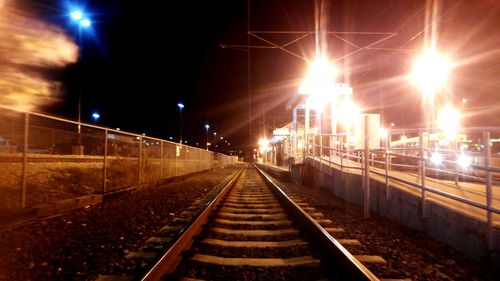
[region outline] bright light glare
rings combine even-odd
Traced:
[[[80,24],[84,27],[89,27],[91,25],[91,21],[88,19],[84,19],[80,21]]]
[[[380,128],[379,133],[381,138],[385,138],[383,139],[387,138],[389,133],[387,129],[385,128]]]
[[[184,106],[182,103],[178,103],[178,107],[181,109],[185,107]]]
[[[464,169],[469,167],[472,161],[471,157],[468,156],[464,154],[460,154],[456,162],[457,162],[458,165]]]
[[[207,124],[206,123],[205,127],[207,130],[211,127]]]
[[[432,152],[431,161],[435,166],[441,165],[441,164],[443,160],[443,156],[437,152],[433,153]]]
[[[347,98],[342,103],[338,108],[338,116],[339,120],[343,125],[346,128],[350,128],[355,123],[360,112],[360,109],[356,104],[355,105],[351,99]]]
[[[410,79],[422,92],[425,95],[433,94],[445,85],[451,69],[451,63],[449,59],[440,55],[434,51],[430,51],[422,54],[416,59],[413,68]]]
[[[73,19],[79,21],[83,18],[83,15],[81,11],[76,10],[76,11],[71,12],[71,14],[70,14]]]
[[[100,115],[97,113],[93,113],[92,116],[95,120],[96,119],[100,118]]]
[[[329,101],[334,93],[335,81],[337,71],[333,65],[325,58],[321,58],[315,60],[310,66],[307,74],[299,89],[299,94],[309,95],[312,108],[318,111],[321,111],[322,107]]]
[[[260,154],[265,153],[271,150],[270,143],[270,141],[268,139],[262,138],[258,141]]]
[[[460,113],[456,109],[451,106],[445,106],[440,112],[438,120],[438,128],[442,130],[447,139],[451,140],[455,138],[456,135],[460,129]]]

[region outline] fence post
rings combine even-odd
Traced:
[[[388,174],[389,168],[390,155],[389,154],[390,139],[390,135],[389,133],[385,139],[385,186],[386,200],[390,200],[391,199],[390,186]]]
[[[492,213],[491,209],[492,207],[492,181],[490,168],[491,160],[491,146],[490,142],[491,134],[490,132],[483,132],[483,144],[485,148],[485,156],[484,154],[486,171],[485,172],[486,195],[487,215],[487,235],[488,249],[492,251],[494,246],[493,243],[494,239]]]
[[[427,199],[426,188],[425,184],[426,174],[425,169],[426,171],[426,165],[425,160],[426,162],[425,151],[425,146],[424,142],[423,131],[419,129],[419,144],[420,166],[421,188],[421,195],[422,213],[422,217],[425,218],[427,217],[427,208],[426,203]]]
[[[369,133],[369,119],[368,115],[365,115],[364,126],[365,126],[364,131],[365,131],[364,150],[364,176],[364,218],[369,218],[370,200],[370,194],[369,189],[370,185],[369,162],[369,140],[370,142]]]
[[[138,161],[139,159],[138,172],[138,184],[140,184],[142,179],[142,153],[142,146],[143,138],[141,137],[139,137],[139,154]]]
[[[160,179],[163,179],[163,141],[160,141]]]
[[[24,141],[23,152],[22,177],[21,184],[20,205],[23,210],[26,206],[26,197],[27,173],[28,165],[27,158],[29,139],[29,113],[26,112],[24,118],[25,116],[24,129]]]
[[[102,188],[102,192],[103,194],[107,192],[106,187],[107,169],[107,163],[108,145],[108,129],[105,129],[104,151],[103,164],[103,175]]]

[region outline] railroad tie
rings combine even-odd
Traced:
[[[323,226],[323,225],[328,224],[333,224],[333,222],[331,220],[327,219],[315,219],[315,221],[319,224]]]
[[[234,225],[291,225],[293,221],[287,220],[276,220],[256,221],[247,221],[239,220],[235,221],[235,220],[215,219],[215,222],[223,224]]]
[[[133,276],[114,275],[113,275],[99,275],[95,281],[131,281],[135,279],[135,277]]]
[[[190,259],[202,263],[206,263],[219,265],[226,266],[249,266],[266,267],[289,266],[298,266],[302,265],[317,266],[320,264],[320,260],[315,259],[311,256],[307,256],[279,259],[281,258],[227,258],[209,255],[200,254],[196,254]]]
[[[334,233],[341,233],[345,231],[344,229],[335,227],[326,227],[328,228],[324,228],[327,232],[331,234]]]
[[[386,264],[386,261],[381,256],[369,255],[354,255],[355,258],[359,261],[363,263],[371,263],[382,264]]]
[[[158,232],[161,234],[164,234],[175,233],[179,232],[181,228],[181,226],[175,226],[165,225],[167,226],[163,226]]]
[[[150,237],[146,242],[146,243],[157,244],[165,244],[171,241],[172,239],[172,237],[162,237],[152,236],[154,237]]]
[[[230,241],[215,239],[208,238],[203,240],[202,239],[202,243],[219,246],[228,247],[240,247],[255,248],[274,247],[272,248],[281,247],[287,247],[304,245],[308,245],[308,242],[298,239],[283,241]]]
[[[224,206],[229,207],[236,208],[240,208],[243,206],[249,208],[276,208],[281,207],[278,203],[264,204],[261,203],[257,204],[253,204],[235,203],[224,203]]]
[[[125,257],[125,259],[145,259],[149,260],[154,258],[157,254],[156,252],[149,252],[142,251],[138,252],[129,252]]]
[[[214,232],[225,234],[235,235],[254,236],[278,235],[293,234],[299,234],[298,230],[290,228],[285,229],[273,230],[239,230],[229,229],[217,227],[213,227],[209,229]]]
[[[281,208],[240,208],[226,207],[222,207],[220,210],[221,212],[236,213],[283,213],[285,209]]]
[[[288,216],[284,213],[270,214],[242,214],[236,213],[220,212],[219,214],[218,212],[218,217],[232,218],[235,219],[249,219],[253,218],[266,219],[274,219],[274,220],[287,218],[286,217]]]
[[[363,245],[356,239],[336,239],[337,241],[343,245],[356,246],[358,246]]]

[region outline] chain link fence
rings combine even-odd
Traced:
[[[30,112],[22,112],[0,105],[0,212],[10,211],[40,204],[92,194],[101,194],[143,184],[155,182],[165,178],[178,176],[233,164],[237,162],[237,157],[214,153],[206,150],[164,140],[72,121],[42,114]]]

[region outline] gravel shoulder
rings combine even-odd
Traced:
[[[206,195],[211,189],[237,171],[241,166],[237,165],[198,174],[194,176],[155,186],[146,187],[106,200],[101,204],[84,208],[61,216],[50,218],[28,225],[0,232],[0,280],[94,280],[100,274],[120,274],[128,270],[123,259],[128,252],[136,250],[162,226],[169,223],[197,199],[207,200]]]
[[[347,248],[355,254],[369,254],[382,256],[387,262],[387,266],[374,272],[378,277],[387,278],[409,278],[413,280],[500,280],[499,266],[494,267],[490,261],[477,261],[458,252],[444,243],[434,240],[426,234],[391,221],[386,218],[371,214],[371,219],[364,219],[362,207],[347,203],[325,187],[304,186],[287,182],[281,182],[285,192],[299,195],[303,200],[323,213],[325,217],[331,220],[339,227],[345,228],[345,233],[335,238],[359,239],[363,246]]]

